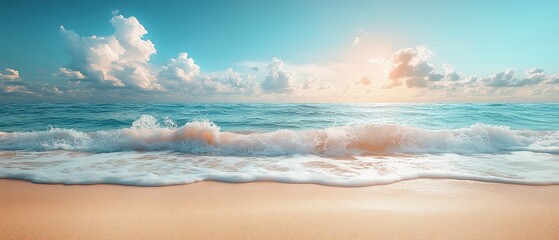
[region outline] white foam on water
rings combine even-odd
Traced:
[[[421,178],[439,178],[536,185],[559,184],[559,157],[553,154],[526,152],[516,152],[508,154],[488,154],[462,155],[450,153],[391,156],[358,156],[350,160],[335,159],[312,155],[268,156],[215,156],[195,155],[172,152],[121,152],[92,154],[61,151],[52,152],[0,152],[0,178],[20,179],[40,183],[79,184],[117,184],[141,186],[158,186],[190,183],[207,180],[232,182],[272,181],[290,183],[310,183],[334,186],[354,187],[393,183],[400,181]]]
[[[559,131],[513,130],[505,126],[488,125],[479,123],[462,129],[432,130],[393,124],[381,124],[346,126],[296,131],[290,130],[280,130],[267,132],[222,132],[218,126],[208,121],[193,121],[179,127],[170,120],[161,126],[152,116],[142,116],[128,128],[113,130],[86,132],[69,129],[52,128],[45,131],[23,132],[0,132],[0,177],[26,180],[41,183],[86,184],[96,184],[100,183],[145,186],[155,186],[190,183],[207,180],[230,182],[273,181],[292,183],[309,183],[351,187],[384,184],[419,178],[442,178],[536,185],[559,184]]]
[[[52,128],[45,131],[0,133],[0,150],[45,151],[61,150],[100,153],[127,151],[172,151],[196,154],[212,154],[242,156],[278,156],[296,154],[310,154],[324,156],[343,156],[349,154],[360,154],[368,152],[381,153],[453,153],[462,154],[485,153],[495,153],[515,151],[528,151],[548,153],[559,153],[559,131],[512,130],[508,127],[482,124],[478,123],[466,128],[447,130],[430,130],[402,125],[384,124],[346,126],[296,131],[290,130],[280,130],[268,132],[256,132],[242,133],[221,131],[218,126],[208,121],[190,121],[180,128],[173,124],[161,126],[154,117],[146,115],[135,121],[130,128],[103,131],[83,132],[71,129]]]

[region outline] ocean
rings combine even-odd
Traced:
[[[308,183],[347,187],[368,186],[421,178],[435,178],[536,185],[559,184],[559,104],[386,104],[374,103],[352,104],[282,104],[278,103],[230,104],[119,104],[0,104],[0,178],[18,179],[40,183],[83,184],[116,184],[140,186],[159,186],[191,183],[208,180],[228,182],[272,181],[290,183]]]

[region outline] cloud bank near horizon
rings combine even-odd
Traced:
[[[384,78],[375,78],[362,73],[359,78],[347,78],[351,64],[342,61],[329,63],[292,65],[274,57],[268,62],[247,62],[240,64],[241,72],[231,68],[221,71],[206,73],[187,52],[181,52],[160,67],[151,63],[151,57],[157,53],[156,46],[151,40],[144,38],[148,32],[135,16],[125,17],[116,13],[109,21],[115,30],[110,36],[83,36],[62,26],[59,30],[71,60],[68,64],[59,68],[52,76],[56,84],[41,82],[25,82],[17,69],[7,68],[0,72],[0,98],[9,101],[32,99],[40,101],[91,100],[113,99],[117,101],[154,100],[197,100],[233,98],[243,101],[267,99],[282,101],[296,99],[314,101],[322,98],[328,101],[341,101],[359,99],[374,101],[379,99],[399,101],[402,92],[414,99],[448,100],[473,97],[491,99],[492,97],[538,99],[547,98],[559,101],[559,74],[546,74],[542,68],[527,69],[523,76],[518,76],[514,70],[508,69],[483,77],[457,72],[452,64],[441,65],[442,72],[430,61],[434,54],[429,48],[422,46],[397,50],[386,60],[381,57],[371,58],[369,65],[381,64],[385,70]],[[351,44],[352,49],[364,41],[356,37]]]

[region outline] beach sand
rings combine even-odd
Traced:
[[[357,188],[343,188],[304,184],[290,184],[263,182],[240,184],[205,182],[186,185],[161,187],[138,187],[107,185],[44,185],[12,180],[0,180],[0,239],[275,239],[559,239],[559,186],[527,186],[452,180],[416,180],[387,185]]]

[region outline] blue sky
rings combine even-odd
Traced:
[[[65,84],[66,79],[60,79],[59,68],[81,71],[69,68],[77,59],[68,50],[68,43],[58,28],[62,25],[81,37],[96,36],[111,36],[114,31],[110,19],[121,14],[124,18],[135,17],[148,33],[141,37],[154,43],[156,52],[149,54],[148,68],[156,80],[161,77],[158,69],[168,64],[171,58],[177,59],[179,52],[186,52],[200,69],[200,75],[215,79],[231,68],[243,78],[260,85],[270,76],[283,89],[318,81],[323,84],[316,89],[343,88],[365,77],[378,85],[367,91],[374,92],[390,84],[380,82],[395,66],[391,59],[398,50],[428,48],[429,54],[410,53],[433,67],[431,73],[444,75],[443,64],[450,64],[465,79],[469,77],[490,78],[500,72],[515,71],[515,76],[508,79],[515,83],[500,85],[517,89],[524,78],[524,71],[536,68],[545,69],[546,79],[539,82],[555,83],[549,76],[559,71],[556,58],[559,54],[559,19],[556,14],[559,9],[559,2],[551,1],[309,1],[209,1],[50,1],[1,1],[0,6],[0,26],[2,30],[0,46],[0,69],[4,69],[3,78],[13,81],[15,77],[8,77],[7,69],[17,70],[20,84],[47,84],[51,87]],[[358,65],[357,60],[384,58],[384,72],[376,66],[351,68],[351,77],[324,74],[335,65]],[[389,94],[383,93],[367,95],[366,91],[356,90],[350,94],[360,95],[353,100],[365,101],[386,100]],[[215,102],[237,94],[246,97],[247,93],[212,94],[206,90],[196,96],[190,92],[191,99],[206,99],[210,94]],[[273,95],[297,92],[299,101],[320,99],[316,92],[286,91],[280,90]],[[59,96],[54,98],[37,94],[32,98],[56,101],[80,98]],[[176,98],[164,93],[166,88],[156,89],[158,99],[171,101]],[[105,81],[84,73],[82,90],[89,88],[87,81]],[[101,87],[95,85],[88,99],[95,101],[91,96],[104,94]],[[17,101],[20,97],[5,90],[2,98]],[[412,88],[431,88],[431,83],[415,85],[400,84]],[[405,76],[400,79],[388,79],[388,83],[392,81],[405,83],[414,76]],[[557,90],[553,83],[536,91]],[[273,58],[281,62],[274,73]],[[268,69],[253,74],[249,68]],[[421,98],[426,95],[414,89],[413,94]],[[73,68],[84,68],[81,72],[90,70],[87,65],[77,66]],[[267,97],[250,92],[259,100]],[[124,89],[130,84],[124,83],[116,88]],[[349,55],[361,55],[349,61]],[[369,46],[357,49],[356,44]],[[34,92],[29,85],[26,92]],[[484,87],[496,87],[487,83]],[[215,81],[225,84],[223,79]],[[67,90],[75,86],[64,86]]]

